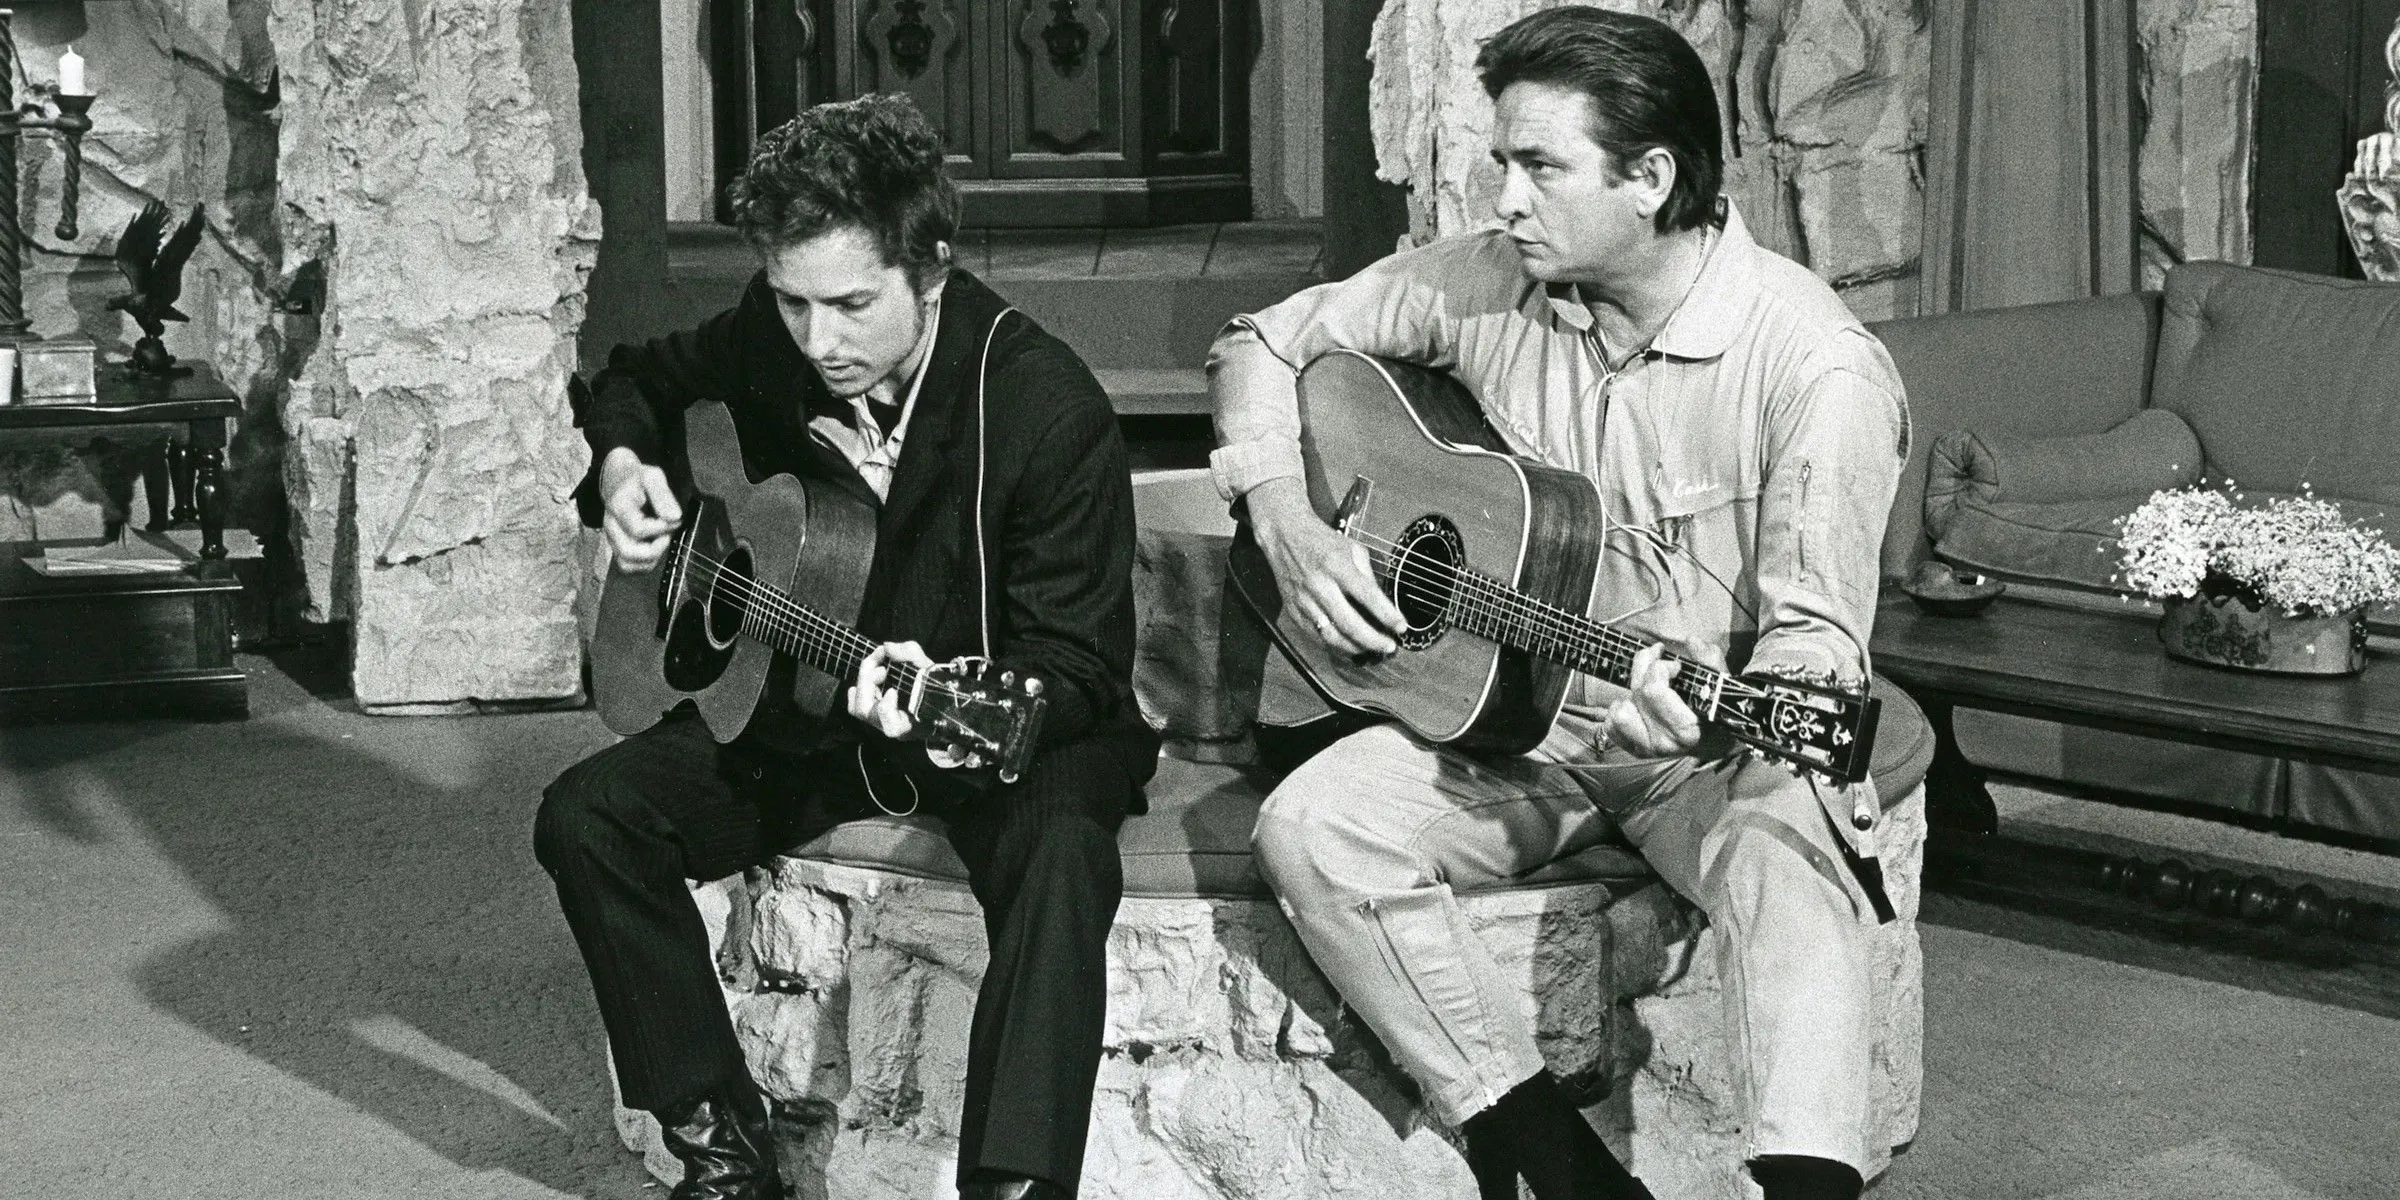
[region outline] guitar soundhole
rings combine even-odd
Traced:
[[[1409,629],[1398,639],[1405,649],[1421,649],[1438,640],[1446,627],[1458,589],[1464,544],[1454,524],[1437,514],[1421,517],[1407,527],[1394,548],[1390,594],[1406,621]]]
[[[708,591],[706,627],[710,642],[720,650],[731,646],[740,633],[749,598],[753,592],[750,583],[753,575],[751,554],[747,547],[737,547],[726,554]]]

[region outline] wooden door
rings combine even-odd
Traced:
[[[989,176],[989,116],[981,97],[988,68],[979,46],[996,5],[989,0],[842,0],[836,13],[836,93],[845,99],[876,92],[906,94],[948,140],[948,168],[955,179],[973,179]]]
[[[1139,173],[1138,65],[1127,50],[1138,43],[1141,0],[1005,0],[988,6],[1003,15],[991,39],[996,61],[993,176],[1014,179],[1116,177]]]
[[[2355,158],[2356,142],[2381,128],[2386,83],[2382,46],[2400,15],[2400,0],[2261,0],[2259,12],[2259,77],[2255,142],[2253,262],[2258,265],[2363,279],[2347,239],[2334,197]]]

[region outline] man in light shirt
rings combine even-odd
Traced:
[[[1750,1172],[1771,1200],[1857,1197],[1870,1156],[1867,928],[1888,907],[1873,862],[1874,798],[1737,755],[1674,694],[1661,644],[1692,660],[1855,689],[1865,685],[1881,535],[1909,437],[1902,387],[1884,350],[1822,281],[1754,243],[1721,189],[1720,109],[1700,59],[1675,32],[1651,19],[1568,6],[1526,17],[1487,41],[1476,64],[1496,105],[1492,154],[1503,171],[1498,230],[1435,242],[1231,323],[1210,359],[1220,445],[1211,461],[1221,491],[1242,504],[1285,601],[1331,649],[1355,655],[1392,655],[1405,622],[1354,544],[1311,509],[1302,479],[1295,373],[1320,353],[1343,348],[1447,370],[1466,385],[1513,452],[1589,475],[1602,492],[1604,554],[1593,613],[1643,637],[1629,688],[1583,679],[1541,746],[1520,758],[1471,757],[1385,723],[1344,736],[1289,775],[1264,806],[1254,836],[1260,864],[1318,963],[1416,1081],[1435,1114],[1462,1130],[1485,1198],[1513,1196],[1520,1176],[1540,1200],[1649,1195],[1609,1154],[1543,1064],[1524,1007],[1473,936],[1450,889],[1512,877],[1621,833],[1720,930]]]

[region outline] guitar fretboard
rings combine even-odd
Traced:
[[[1632,660],[1648,643],[1583,614],[1573,613],[1524,594],[1492,578],[1469,570],[1414,562],[1402,568],[1392,553],[1377,551],[1373,555],[1378,575],[1394,588],[1438,588],[1455,591],[1447,612],[1452,626],[1462,631],[1620,685],[1630,685]],[[1750,686],[1725,673],[1676,655],[1666,657],[1684,664],[1669,686],[1704,722],[1720,719],[1719,704],[1729,689],[1748,690]],[[1409,577],[1408,572],[1440,574]]]
[[[672,567],[698,582],[701,592],[713,585],[718,595],[740,604],[742,612],[741,632],[847,683],[856,677],[860,663],[879,646],[847,625],[829,618],[770,584],[728,571],[724,566],[691,550],[687,542],[678,540]],[[916,665],[894,661],[888,663],[886,686],[906,696],[914,693],[920,672]]]

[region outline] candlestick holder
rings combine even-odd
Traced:
[[[64,242],[79,237],[78,217],[83,137],[92,127],[89,111],[96,96],[59,94],[52,97],[57,112],[52,116],[38,98],[21,103],[16,95],[14,66],[18,59],[10,11],[0,7],[0,344],[35,340],[23,307],[22,282],[24,239],[19,212],[19,154],[21,141],[29,132],[54,135],[61,139],[63,153],[60,219],[53,233]]]

